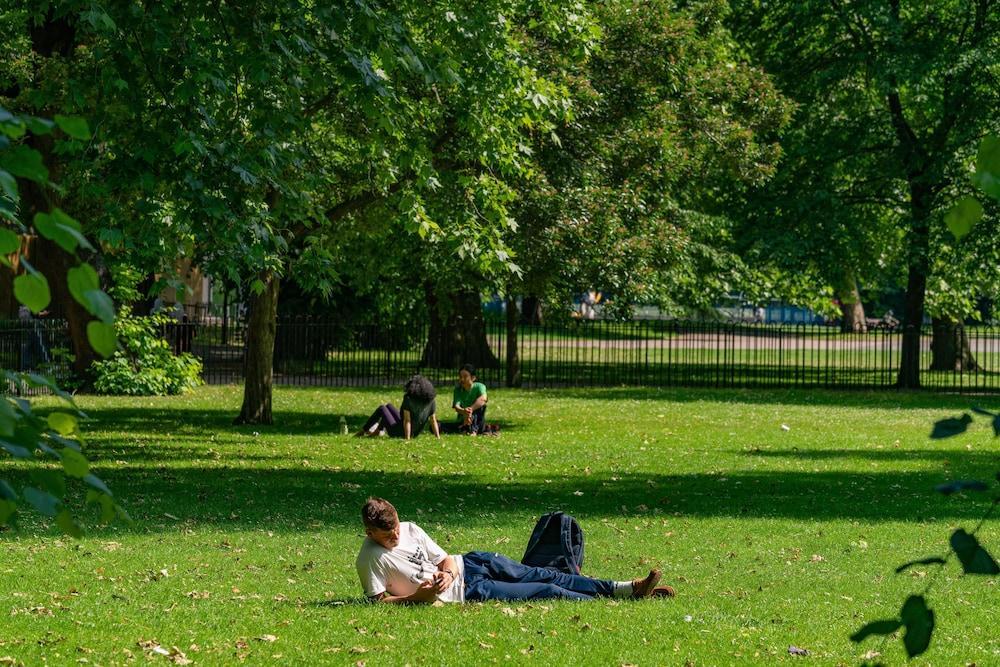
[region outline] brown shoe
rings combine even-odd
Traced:
[[[676,592],[674,588],[668,585],[662,586],[657,586],[652,590],[651,597],[665,597],[672,598],[676,596]]]
[[[660,569],[652,569],[645,578],[633,580],[633,589],[632,598],[638,599],[648,597],[652,594],[662,575]]]

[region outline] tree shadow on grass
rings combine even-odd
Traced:
[[[960,468],[973,475],[977,474],[991,476],[996,468],[1000,467],[1000,456],[994,451],[961,451],[953,449],[928,448],[926,449],[884,449],[868,450],[848,449],[802,450],[795,448],[778,450],[754,449],[741,451],[742,455],[757,456],[773,459],[828,460],[840,459],[885,462],[915,461],[926,462],[936,462],[950,467],[953,461],[959,462]]]
[[[372,413],[335,413],[288,411],[275,411],[275,425],[233,425],[234,413],[228,409],[184,408],[175,409],[142,407],[130,408],[112,407],[86,409],[88,417],[83,427],[87,432],[104,431],[114,433],[123,432],[135,436],[146,436],[160,438],[167,434],[171,439],[200,439],[207,442],[212,435],[223,441],[237,437],[258,436],[339,435],[341,426],[340,419],[344,417],[352,434],[359,430]],[[498,423],[502,431],[517,430],[518,424],[504,420],[487,419],[491,423]],[[454,412],[438,414],[440,423],[448,423],[454,420]],[[118,443],[127,445],[128,437],[118,438]],[[100,440],[105,441],[112,438],[101,436]],[[430,433],[428,426],[424,433]]]
[[[750,389],[626,387],[610,388],[569,388],[529,390],[535,394],[555,398],[588,399],[596,400],[659,401],[684,403],[701,401],[740,404],[773,404],[777,405],[851,407],[879,409],[936,409],[967,411],[974,405],[993,410],[1000,408],[1000,395],[962,395],[929,391],[863,390],[832,390],[817,388],[783,389],[754,388]]]
[[[504,524],[516,516],[528,532],[536,516],[559,508],[584,521],[604,518],[707,517],[790,519],[803,522],[837,520],[918,522],[942,520],[971,520],[982,516],[983,504],[941,496],[932,491],[938,483],[975,474],[967,469],[980,463],[955,452],[951,476],[939,471],[847,472],[743,471],[726,474],[621,474],[616,477],[573,475],[524,476],[501,482],[466,475],[323,469],[305,467],[268,469],[228,467],[96,467],[95,472],[106,481],[138,523],[133,527],[119,525],[94,531],[98,536],[105,531],[166,532],[206,526],[226,530],[312,531],[332,526],[360,531],[359,506],[371,495],[386,497],[396,504],[402,517],[426,524],[467,528]],[[19,486],[23,480],[12,474],[4,476]]]

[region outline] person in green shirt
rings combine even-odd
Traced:
[[[432,383],[426,378],[418,374],[412,377],[404,386],[404,398],[398,411],[392,403],[382,404],[377,408],[357,435],[379,435],[384,432],[391,437],[399,437],[409,440],[419,435],[428,422],[435,437],[440,438],[440,428],[436,415],[436,392]]]
[[[475,367],[471,364],[465,364],[459,370],[459,380],[453,394],[452,408],[456,413],[456,421],[454,426],[446,427],[446,432],[457,432],[477,435],[486,432],[485,414],[488,398],[486,386],[477,380]]]

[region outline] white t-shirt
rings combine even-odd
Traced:
[[[438,570],[437,566],[448,556],[420,527],[411,522],[400,522],[399,544],[388,550],[367,536],[364,540],[356,562],[357,571],[366,596],[371,597],[387,592],[393,596],[408,596],[414,593],[421,583],[431,580]],[[461,556],[455,554],[456,577],[449,589],[438,595],[436,599],[446,602],[464,602],[464,564]]]

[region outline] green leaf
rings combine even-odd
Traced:
[[[897,567],[895,571],[897,573],[901,573],[913,566],[918,565],[940,564],[943,565],[946,561],[940,557],[929,557],[923,559],[911,561]]]
[[[101,522],[106,524],[113,520],[116,514],[113,499],[109,495],[93,490],[89,490],[86,497],[87,504],[99,504],[101,509]]]
[[[946,223],[953,236],[959,240],[968,234],[975,225],[982,219],[984,211],[982,206],[976,198],[967,195],[959,200],[944,217]]]
[[[83,537],[83,531],[67,509],[62,509],[56,516],[56,524],[63,533],[78,539]]]
[[[83,140],[87,140],[91,138],[91,133],[86,120],[79,117],[57,115],[54,116],[54,120],[61,130],[74,139]]]
[[[0,171],[0,188],[7,197],[16,202],[19,200],[19,195],[16,180],[11,174],[6,171]]]
[[[40,183],[46,182],[48,178],[48,171],[42,161],[42,157],[39,152],[24,145],[20,144],[0,155],[0,168],[4,169],[17,177],[25,178]]]
[[[111,522],[115,518],[116,510],[113,500],[108,495],[102,495],[100,500],[101,512],[100,521],[106,524]]]
[[[89,468],[89,463],[85,457],[80,453],[71,449],[63,449],[60,454],[62,461],[63,468],[68,476],[80,479],[84,478],[90,473]]]
[[[976,165],[976,173],[985,173],[1000,178],[1000,135],[988,135],[983,139],[977,152]]]
[[[68,448],[78,452],[82,451],[79,442],[70,438],[66,438],[56,434],[49,434],[49,438],[54,442],[59,444],[66,448]]]
[[[134,521],[127,511],[124,508],[115,503],[114,508],[118,518],[130,525],[135,525]]]
[[[950,541],[952,549],[961,561],[965,574],[992,575],[1000,574],[1000,567],[990,554],[980,545],[974,535],[968,533],[962,529],[958,529],[952,535]]]
[[[110,297],[100,289],[94,290],[87,290],[84,294],[85,303],[83,304],[88,311],[103,322],[109,325],[113,324],[115,316],[114,304]]]
[[[13,517],[18,506],[13,502],[8,500],[0,500],[0,524],[9,524],[11,517]]]
[[[25,135],[26,129],[25,124],[19,120],[21,119],[16,119],[0,124],[0,136],[7,135],[3,138],[11,137],[9,138],[17,139]]]
[[[912,658],[925,652],[929,646],[935,623],[933,611],[929,609],[923,596],[911,595],[904,603],[901,610],[900,618],[907,629],[903,639],[905,648],[909,657]]]
[[[7,500],[16,501],[18,497],[16,493],[12,487],[4,480],[0,480],[0,498]]]
[[[30,472],[29,476],[36,486],[59,498],[65,497],[66,492],[66,481],[62,472],[51,469],[37,469]]]
[[[31,450],[6,440],[0,439],[0,447],[16,458],[25,459],[33,458]]]
[[[72,395],[61,389],[53,379],[36,373],[27,373],[27,379],[29,384],[38,387],[44,387],[48,389],[55,395],[74,407],[76,407],[75,401]]]
[[[5,437],[10,437],[14,435],[15,430],[18,417],[13,405],[5,398],[0,398],[0,436]]]
[[[7,255],[19,251],[21,242],[19,236],[14,232],[5,228],[0,228],[0,255]]]
[[[93,290],[99,290],[100,286],[98,274],[89,264],[84,263],[76,267],[69,269],[67,273],[67,282],[70,292],[74,299],[82,306],[87,307],[86,292]]]
[[[71,435],[77,431],[78,423],[76,417],[70,414],[63,412],[54,412],[48,416],[47,421],[50,428],[62,435]]]
[[[87,335],[89,343],[97,353],[106,358],[113,355],[117,347],[117,341],[115,331],[113,326],[104,322],[95,320],[88,323],[87,328]]]
[[[851,641],[857,643],[862,641],[868,637],[874,635],[887,635],[893,633],[902,626],[902,622],[898,619],[886,619],[868,623],[850,636]]]
[[[37,135],[45,135],[50,133],[55,125],[53,121],[43,118],[31,116],[23,116],[22,119],[31,133]]]
[[[26,487],[23,491],[23,498],[41,513],[48,516],[55,517],[57,513],[57,508],[60,503],[59,499],[46,491],[42,491],[33,487]]]
[[[110,490],[102,480],[93,474],[89,474],[83,477],[83,482],[100,492],[109,496],[114,496]]]
[[[14,280],[14,294],[18,301],[26,306],[34,313],[39,313],[49,305],[51,297],[47,280],[44,275],[37,273],[27,273],[17,276]]]
[[[81,232],[82,227],[77,221],[60,209],[56,208],[49,213],[39,213],[35,215],[34,225],[41,235],[52,240],[69,253],[74,253],[78,245],[90,250],[94,249]]]

